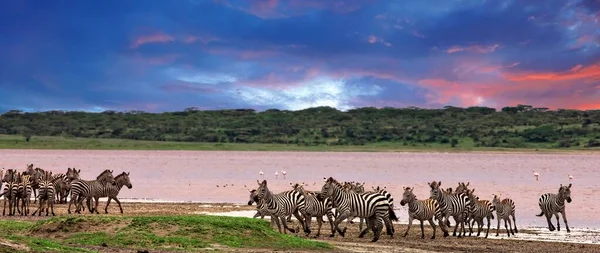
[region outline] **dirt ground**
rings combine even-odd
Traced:
[[[444,238],[442,232],[438,229],[437,238],[433,240],[429,239],[432,233],[429,225],[425,225],[425,239],[420,239],[420,228],[418,222],[413,226],[408,236],[404,239],[402,236],[407,226],[395,224],[396,232],[393,239],[383,233],[380,240],[375,243],[371,243],[372,233],[368,233],[364,238],[358,238],[358,224],[351,225],[344,237],[337,236],[333,238],[328,237],[329,231],[329,223],[324,223],[319,240],[330,243],[336,247],[335,252],[451,252],[525,252],[529,253],[546,252],[575,252],[582,253],[600,252],[600,245],[535,241],[477,238],[473,237],[459,238],[452,237]],[[255,210],[255,206],[227,204],[172,203],[122,203],[125,215],[178,215],[205,212],[221,212],[251,210]],[[250,249],[234,249],[216,246],[213,250],[231,252],[272,252],[272,250]],[[3,216],[3,219],[30,220],[46,219],[45,212],[41,217],[23,216],[17,216],[13,217]],[[92,249],[102,252],[138,252],[122,249],[95,247]],[[57,216],[67,215],[66,204],[56,205],[55,212]],[[121,215],[116,205],[111,204],[109,209],[110,215]],[[105,203],[101,201],[99,210],[103,210]],[[495,231],[490,230],[490,237],[495,237]],[[316,222],[312,222],[313,231],[316,231]],[[0,242],[0,246],[7,246],[7,242]],[[293,227],[297,227],[298,223],[294,221]],[[304,237],[303,233],[296,236]],[[83,215],[96,215],[86,213]],[[160,252],[150,250],[147,252]]]

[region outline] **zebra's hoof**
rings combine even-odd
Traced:
[[[330,237],[334,237],[335,235],[333,233],[328,236]]]
[[[378,237],[374,237],[371,242],[377,242],[379,238]]]
[[[518,233],[518,231],[515,227],[514,232],[514,233]]]
[[[429,239],[433,239],[431,240],[435,239],[435,236],[433,236]]]
[[[449,233],[448,232],[444,232],[444,238],[448,237],[449,235]]]

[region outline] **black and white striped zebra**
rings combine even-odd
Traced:
[[[440,188],[441,184],[441,180],[440,182],[432,181],[434,182],[428,183],[431,189],[430,190],[430,198],[435,199],[439,202],[442,212],[445,217],[446,225],[451,215],[454,218],[456,225],[453,232],[453,236],[457,236],[456,232],[460,224],[461,227],[461,231],[459,231],[458,237],[462,237],[462,233],[463,234],[467,233],[464,227],[464,224],[470,212],[472,205],[467,194],[461,193],[452,193],[454,194],[447,193]]]
[[[55,196],[55,188],[52,182],[53,178],[51,171],[45,171],[39,182],[39,192],[38,196],[39,200],[39,206],[37,210],[33,212],[32,217],[38,212],[38,216],[40,216],[44,209],[43,203],[46,203],[46,216],[50,215],[49,214],[49,208],[53,216],[55,216],[54,210]]]
[[[249,199],[248,204],[250,207],[253,203],[257,203],[257,211],[253,217],[254,218],[261,217],[259,218],[264,219],[264,215],[265,216],[267,215],[262,212],[261,213],[261,209],[258,205],[256,193],[256,189],[252,189],[254,190],[249,190]],[[291,218],[292,216],[292,214],[291,214],[287,217],[286,221],[288,222],[292,222]],[[291,194],[292,192],[292,190],[288,191],[286,191],[278,194]],[[271,223],[275,222],[273,221],[275,220],[271,220]]]
[[[511,233],[513,234],[518,233],[515,216],[515,204],[513,200],[508,198],[502,199],[498,196],[494,195],[492,202],[496,210],[497,222],[497,231],[496,236],[500,235],[499,234],[500,221],[504,219],[505,227],[509,238]],[[513,225],[510,220],[511,216],[514,223],[514,231],[513,229]],[[510,226],[510,231],[509,229]]]
[[[25,174],[21,174],[18,178],[18,186],[17,203],[21,202],[20,203],[21,207],[20,210],[17,204],[17,211],[22,215],[28,215],[29,213],[29,206],[31,195],[33,190],[31,184],[31,176],[24,173]]]
[[[287,231],[294,233],[297,231],[288,227],[286,217],[292,213],[299,221],[304,229],[306,230],[305,223],[300,215],[298,211],[299,206],[304,205],[304,197],[297,191],[286,192],[277,194],[273,194],[268,188],[266,179],[261,182],[257,181],[259,186],[257,190],[255,199],[260,210],[263,214],[271,216],[271,220],[274,220],[278,227],[279,233],[287,233]]]
[[[88,209],[91,213],[95,212],[96,214],[100,213],[97,210],[99,202],[99,198],[104,197],[108,198],[105,208],[105,213],[108,214],[108,207],[110,204],[111,200],[115,200],[119,207],[121,213],[124,213],[120,202],[117,197],[119,193],[123,186],[127,186],[128,190],[132,188],[132,185],[129,177],[129,173],[123,172],[114,178],[115,184],[105,184],[101,191],[97,192],[97,194],[93,195],[87,195],[87,201]],[[95,205],[94,208],[91,208],[90,203],[91,198],[94,198]]]
[[[62,203],[67,204],[67,198],[70,192],[71,182],[75,180],[80,179],[80,171],[82,170],[78,170],[69,167],[66,174],[61,173],[53,175],[53,179],[52,181],[54,185],[55,189],[55,194],[57,199],[56,203]]]
[[[361,217],[366,218],[367,227],[359,233],[359,238],[363,238],[369,229],[373,229],[374,235],[372,242],[378,241],[383,227],[382,221],[389,221],[389,217],[391,208],[385,196],[378,193],[356,193],[352,191],[346,191],[340,183],[330,176],[326,181],[321,190],[321,194],[331,199],[333,203],[337,207],[339,214],[334,223],[334,227],[339,234],[345,236],[346,226],[342,231],[338,224],[349,217]],[[387,233],[393,237],[391,223],[384,222],[386,226]]]
[[[76,212],[80,213],[82,205],[83,200],[90,196],[100,195],[99,194],[107,184],[115,184],[115,180],[111,170],[105,170],[94,180],[89,181],[87,180],[76,180],[72,182],[71,187],[71,195],[68,208],[69,215],[71,212],[70,208],[73,202],[77,201],[77,207]]]
[[[562,216],[567,232],[570,232],[570,229],[568,225],[565,208],[565,199],[567,203],[571,203],[571,189],[572,183],[565,187],[561,184],[557,194],[549,193],[543,194],[539,199],[539,206],[541,210],[541,213],[535,216],[542,217],[540,216],[545,215],[548,223],[548,227],[550,231],[554,231],[556,229],[560,231],[559,212]],[[557,224],[556,228],[554,226],[551,221],[551,217],[554,215],[556,216]]]
[[[18,175],[17,171],[12,169],[8,169],[3,177],[2,181],[6,183],[3,192],[0,196],[4,196],[5,200],[3,210],[3,216],[6,215],[6,205],[8,201],[9,207],[9,216],[13,216],[15,214],[18,203],[17,201],[18,189]]]
[[[478,227],[477,236],[480,236],[481,232],[483,228],[483,220],[487,218],[487,228],[485,238],[489,237],[488,236],[491,223],[491,219],[495,219],[493,213],[496,210],[492,202],[488,200],[480,200],[474,193],[475,189],[466,191],[470,200],[473,204],[473,208],[469,216],[470,219],[467,220],[469,227],[470,232],[468,236],[471,236],[473,232],[473,226],[476,221]]]
[[[413,220],[416,219],[420,221],[420,225],[422,234],[421,239],[425,239],[424,230],[424,221],[428,220],[433,230],[433,234],[431,239],[435,239],[436,235],[436,227],[433,219],[436,218],[441,228],[444,233],[444,237],[448,237],[448,232],[446,226],[444,226],[444,218],[441,211],[440,206],[437,200],[429,198],[424,200],[418,200],[413,192],[414,187],[412,188],[408,187],[404,187],[403,198],[400,203],[403,206],[408,204],[408,209],[409,221],[407,229],[403,236],[406,237],[412,225]]]
[[[335,232],[333,223],[334,219],[332,210],[333,206],[332,202],[329,198],[325,198],[321,200],[317,197],[318,193],[307,191],[304,189],[302,184],[295,184],[294,189],[304,196],[304,205],[299,207],[299,211],[302,215],[305,221],[305,225],[307,229],[305,229],[307,236],[311,234],[310,225],[313,217],[315,217],[318,223],[318,230],[315,238],[319,237],[322,226],[323,220],[323,216],[326,215],[330,224],[331,232],[330,237],[333,237]]]

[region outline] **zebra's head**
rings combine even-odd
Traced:
[[[475,189],[470,189],[472,190],[467,190],[466,193],[469,199],[469,206],[472,208],[478,200],[477,196],[474,195],[474,193]]]
[[[408,203],[410,203],[416,200],[416,197],[414,193],[413,194],[414,187],[403,187],[404,191],[402,200],[400,202],[401,206],[405,206]]]
[[[455,193],[459,194],[462,193],[468,193],[469,190],[468,187],[470,184],[470,182],[467,182],[466,184],[463,182],[458,182],[458,185],[455,191]]]
[[[76,180],[80,178],[80,170],[81,169],[77,170],[74,168],[70,169],[72,168],[69,167],[67,172],[65,176],[66,176],[68,180],[72,181]]]
[[[114,178],[116,186],[125,186],[129,189],[133,188],[129,177],[130,173],[123,172]]]
[[[330,197],[334,195],[334,189],[337,188],[342,188],[340,184],[334,179],[331,177],[330,177],[326,179],[325,183],[322,187],[321,192],[323,194],[327,197]]]
[[[441,181],[437,182],[436,181],[432,181],[431,183],[428,182],[429,187],[430,185],[430,198],[438,200],[442,195],[442,192],[440,188],[441,184]]]
[[[558,192],[559,197],[566,200],[568,202],[566,203],[571,203],[572,199],[571,198],[571,188],[572,184],[571,183],[567,186],[563,186],[561,183],[559,190],[559,194]]]
[[[257,183],[259,184],[258,190],[257,188],[256,193],[257,200],[262,200],[267,198],[270,196],[270,192],[267,185],[267,181],[265,180],[264,180],[261,182],[260,183],[257,179]],[[258,201],[257,202],[258,204]]]
[[[102,182],[100,183],[109,184],[116,185],[115,180],[113,175],[113,171],[111,170],[105,169],[99,176],[98,175],[96,180]]]
[[[500,205],[501,200],[500,196],[493,194],[493,198],[492,203],[495,209],[496,208]]]
[[[258,198],[256,193],[256,189],[253,189],[248,192],[250,193],[249,198],[248,205],[251,206],[254,202],[258,203]]]

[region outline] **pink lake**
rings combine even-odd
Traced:
[[[81,169],[83,179],[92,179],[105,169],[113,169],[115,175],[123,171],[131,172],[132,189],[122,189],[120,197],[124,199],[144,199],[158,201],[224,202],[244,203],[249,199],[245,186],[254,188],[261,169],[272,191],[278,192],[290,189],[290,182],[306,182],[310,190],[320,190],[324,177],[332,176],[340,181],[355,181],[366,182],[367,189],[378,185],[387,187],[395,198],[395,203],[398,208],[403,186],[415,187],[416,194],[421,199],[429,197],[428,181],[441,180],[443,188],[456,186],[458,181],[470,182],[477,195],[484,199],[490,199],[493,193],[512,198],[517,205],[517,223],[522,227],[546,227],[545,218],[535,216],[539,211],[537,200],[542,193],[557,191],[560,184],[569,184],[568,174],[573,174],[572,203],[567,204],[567,215],[571,228],[600,228],[600,197],[594,196],[599,190],[600,170],[596,169],[600,161],[600,153],[571,154],[495,153],[374,153],[302,152],[249,152],[227,151],[107,151],[85,150],[1,150],[0,155],[0,167],[24,170],[27,163],[56,172],[66,172],[67,166]],[[275,179],[275,170],[287,170],[287,177]],[[540,173],[539,181],[534,180],[532,169]],[[407,212],[402,208],[396,212]]]

